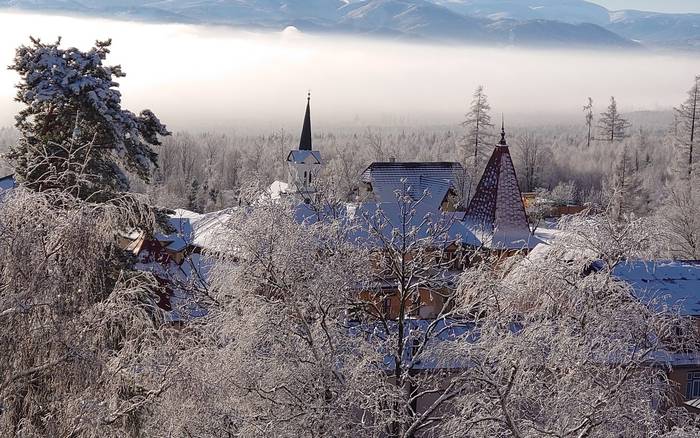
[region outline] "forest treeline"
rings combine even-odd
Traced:
[[[621,160],[622,151],[627,147],[629,165],[638,177],[647,199],[635,210],[642,215],[657,207],[664,195],[662,185],[672,179],[676,153],[668,127],[637,127],[621,145],[594,140],[587,148],[584,127],[561,125],[508,128],[508,138],[522,191],[528,192],[540,189],[551,190],[563,183],[573,183],[576,189],[572,203],[600,202],[607,181],[613,176],[616,163]],[[286,158],[289,151],[298,147],[298,134],[278,129],[267,134],[244,136],[226,133],[181,131],[163,139],[163,144],[157,147],[159,159],[152,185],[135,184],[133,190],[149,193],[156,204],[171,208],[186,208],[199,212],[214,211],[237,203],[239,190],[253,182],[265,186],[276,180],[286,181]],[[336,132],[318,132],[314,134],[314,145],[323,155],[326,175],[331,175],[347,201],[354,200],[361,172],[374,161],[461,161],[460,150],[464,141],[464,131],[457,126],[412,128],[376,127]],[[5,151],[18,137],[12,128],[0,128],[0,148]],[[495,132],[488,137],[493,145],[498,139]]]
[[[665,199],[667,186],[678,169],[679,153],[674,144],[673,126],[656,122],[632,125],[626,138],[618,143],[593,139],[588,146],[585,125],[560,125],[507,128],[507,134],[522,192],[549,191],[565,185],[569,203],[603,205],[607,202],[617,174],[629,171],[634,199],[629,211],[643,216],[658,209]],[[238,203],[239,189],[255,184],[264,187],[276,180],[286,181],[286,158],[289,151],[298,146],[298,134],[280,129],[266,134],[243,136],[225,133],[181,131],[163,139],[163,144],[157,147],[159,165],[151,185],[135,183],[132,190],[149,194],[155,204],[170,208],[185,208],[198,212],[215,211]],[[322,154],[326,165],[324,171],[326,177],[332,178],[339,194],[347,201],[355,200],[361,172],[374,161],[456,161],[464,163],[463,151],[466,141],[466,130],[461,126],[445,127],[412,128],[380,127],[314,133],[314,145]],[[0,128],[0,150],[5,151],[18,138],[13,128]],[[486,133],[480,165],[484,164],[491,147],[498,139],[497,130]],[[481,166],[474,173],[472,166],[466,166],[471,178],[479,179]]]

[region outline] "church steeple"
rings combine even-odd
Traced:
[[[311,123],[310,110],[310,91],[307,97],[307,103],[306,110],[302,132],[299,146],[299,150],[304,150],[309,151],[313,150],[312,143]]]

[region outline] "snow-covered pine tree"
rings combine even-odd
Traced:
[[[462,125],[465,129],[465,135],[462,143],[461,160],[469,174],[469,180],[466,185],[466,192],[465,201],[468,201],[478,181],[478,174],[484,158],[490,150],[485,150],[485,145],[489,145],[489,140],[492,135],[493,126],[489,112],[491,108],[486,95],[484,91],[484,87],[480,85],[474,92],[472,101],[468,112]]]
[[[55,43],[47,44],[31,37],[31,44],[17,48],[14,61],[9,68],[16,71],[21,78],[15,99],[26,106],[16,115],[16,126],[20,133],[20,139],[10,150],[7,156],[15,169],[17,180],[36,190],[64,189],[51,176],[65,171],[74,172],[73,166],[78,166],[81,174],[78,197],[108,200],[110,193],[128,191],[129,185],[128,172],[147,181],[151,171],[157,164],[157,155],[151,146],[159,144],[159,135],[169,135],[168,130],[149,109],[137,115],[121,107],[121,96],[115,79],[125,76],[120,65],[108,66],[103,64],[110,51],[111,40],[96,42],[94,47],[85,52],[73,47],[65,49],[60,46],[60,37]]]
[[[611,102],[607,109],[608,110],[600,115],[599,128],[601,132],[600,138],[605,141],[613,142],[622,140],[628,136],[627,130],[631,125],[618,111],[616,101],[614,97],[611,97]]]
[[[697,139],[700,134],[700,75],[696,76],[692,87],[688,92],[688,98],[677,108],[675,108],[676,119],[678,123],[675,138],[676,146],[680,153],[681,162],[680,163],[681,172],[683,177],[692,177],[697,160],[697,152],[696,147]]]

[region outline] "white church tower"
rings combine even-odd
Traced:
[[[313,150],[312,143],[310,105],[310,93],[307,98],[307,104],[303,127],[299,146],[298,150],[291,150],[288,155],[287,160],[287,164],[288,170],[287,174],[288,194],[296,193],[302,196],[305,201],[309,201],[316,191],[314,187],[314,183],[320,172],[323,165],[320,152]]]

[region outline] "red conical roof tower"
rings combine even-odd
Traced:
[[[529,247],[530,235],[530,230],[512,159],[509,151],[503,121],[501,139],[494,149],[473,197],[470,202],[465,217],[465,221],[471,222],[472,227],[489,236],[489,246],[493,248],[511,249]]]

